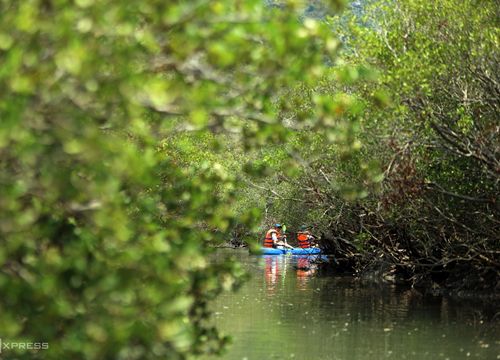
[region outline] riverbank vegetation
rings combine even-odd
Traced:
[[[355,77],[362,73],[354,71],[351,66],[371,66],[379,71],[377,81],[369,82],[364,79],[353,84],[322,83],[313,88],[301,89],[292,96],[300,103],[298,108],[307,110],[315,96],[336,96],[344,90],[361,103],[362,113],[355,118],[344,116],[338,126],[342,128],[346,120],[356,124],[345,137],[356,149],[345,154],[337,141],[332,147],[317,136],[308,144],[301,136],[312,138],[303,132],[288,142],[290,154],[301,161],[296,176],[287,176],[283,167],[275,166],[275,179],[265,186],[280,194],[268,194],[273,203],[272,215],[288,223],[313,225],[322,237],[321,246],[336,255],[343,269],[358,273],[375,272],[389,281],[398,280],[429,289],[439,290],[498,292],[499,264],[499,186],[500,174],[499,109],[500,103],[498,7],[493,2],[455,1],[434,2],[424,1],[385,2],[377,1],[366,4],[360,16],[357,8],[327,20],[346,45],[338,60],[340,76],[345,70]],[[292,117],[301,115],[292,110]]]
[[[321,238],[320,245],[353,273],[377,269],[386,278],[396,277],[417,286],[498,291],[499,253],[499,146],[498,9],[495,2],[407,0],[397,6],[373,0],[337,15],[342,1],[311,2],[217,1],[167,2],[159,0],[137,1],[6,1],[0,2],[0,244],[0,326],[2,338],[48,341],[51,351],[15,354],[20,358],[158,358],[181,359],[190,354],[217,353],[226,342],[208,322],[207,302],[224,289],[236,288],[245,277],[236,262],[213,263],[207,259],[214,245],[232,237],[252,244],[266,225],[277,220],[293,226],[312,225]]]

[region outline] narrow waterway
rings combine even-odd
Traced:
[[[243,264],[252,277],[238,292],[222,294],[212,305],[215,313],[214,320],[219,329],[233,338],[233,344],[222,358],[234,360],[293,359],[371,360],[382,359],[500,359],[499,321],[493,318],[498,309],[485,309],[474,303],[457,303],[445,297],[425,297],[412,289],[400,289],[390,285],[376,286],[362,283],[350,277],[331,277],[319,276],[307,257],[281,256],[250,256],[246,250],[234,250],[224,249],[217,252],[217,257],[236,256]]]

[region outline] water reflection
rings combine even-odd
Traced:
[[[305,256],[295,255],[285,256],[265,255],[261,257],[264,259],[264,272],[266,283],[267,294],[271,296],[276,294],[276,292],[279,282],[283,283],[286,282],[287,273],[288,271],[288,276],[295,276],[297,280],[296,283],[296,288],[299,290],[306,290],[308,287],[309,279],[318,271],[317,257],[311,256]]]
[[[265,272],[266,286],[267,294],[271,296],[275,294],[278,279],[281,275],[280,270],[285,264],[280,264],[280,257],[276,256],[265,256],[265,269],[264,274]]]
[[[252,275],[252,279],[237,293],[228,293],[218,298],[213,307],[217,314],[215,322],[222,332],[233,336],[234,342],[224,359],[335,359],[339,360],[360,359],[500,359],[499,325],[494,316],[499,307],[483,308],[474,303],[460,304],[443,297],[426,297],[413,289],[402,289],[391,286],[377,286],[360,282],[348,277],[323,277],[318,274],[316,264],[306,257],[286,256],[250,256],[245,252],[221,252],[219,256],[236,255]]]
[[[316,257],[304,256],[297,257],[296,274],[297,280],[297,284],[296,289],[303,291],[307,290],[309,279],[316,273],[318,265],[315,261]]]

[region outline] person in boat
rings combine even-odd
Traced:
[[[266,247],[270,248],[274,248],[283,247],[293,249],[293,246],[289,245],[284,239],[282,232],[282,228],[283,228],[281,224],[277,223],[272,228],[267,231],[265,237],[263,246]]]
[[[304,249],[306,248],[310,248],[314,246],[315,246],[315,238],[308,229],[305,225],[302,225],[297,233],[297,240],[299,247]]]

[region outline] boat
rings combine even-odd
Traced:
[[[295,255],[317,255],[322,253],[321,249],[312,247],[313,248],[296,248],[292,249],[286,248],[273,248],[261,247],[261,254],[266,255],[284,255],[288,254]]]

